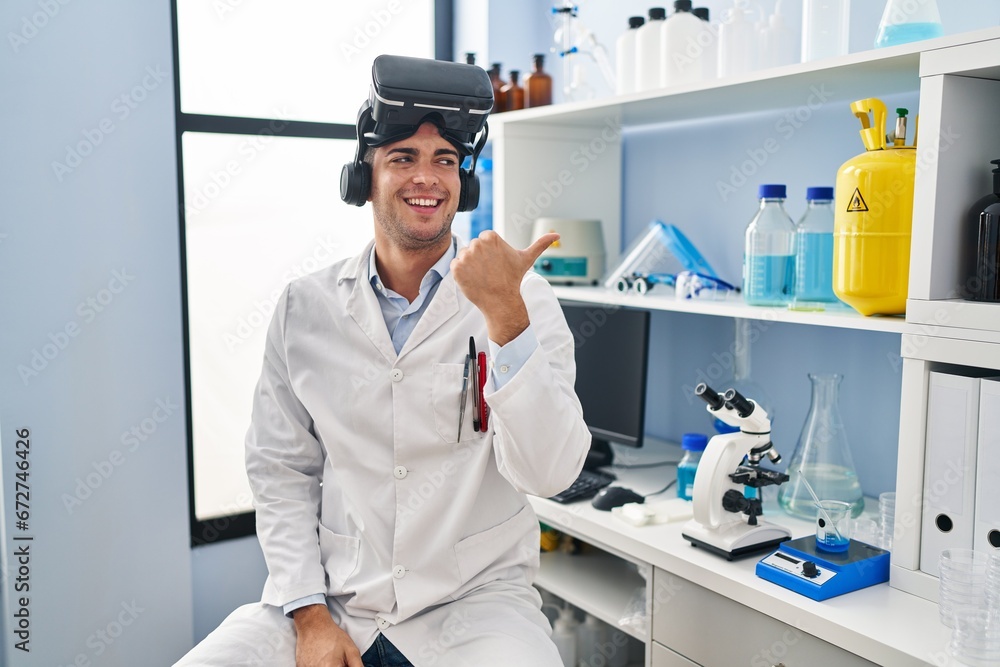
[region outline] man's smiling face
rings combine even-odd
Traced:
[[[372,184],[371,197],[376,224],[393,244],[405,249],[417,250],[439,245],[443,237],[450,237],[451,224],[457,210],[460,191],[459,167],[461,158],[453,145],[442,137],[434,124],[428,122],[421,125],[417,132],[409,138],[375,149],[372,165]]]

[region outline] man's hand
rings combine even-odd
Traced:
[[[296,667],[363,667],[360,651],[348,635],[333,620],[326,606],[317,604],[299,608],[292,612],[297,635],[296,648]]]
[[[543,251],[560,237],[555,233],[544,234],[526,249],[519,250],[512,247],[493,231],[484,231],[478,238],[471,241],[468,247],[461,249],[451,264],[451,270],[457,284],[464,294],[484,315],[490,339],[502,346],[514,339],[527,328],[529,321],[526,307],[520,294],[520,284],[525,274],[534,264]]]

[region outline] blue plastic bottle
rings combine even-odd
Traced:
[[[833,240],[834,220],[833,199],[834,191],[832,187],[808,187],[807,192],[808,209],[797,224],[795,240],[796,254],[795,302],[808,302],[835,303],[839,301],[833,290]]]
[[[470,221],[470,240],[478,237],[481,232],[493,228],[493,207],[492,196],[493,192],[492,177],[492,160],[488,158],[481,158],[477,161],[476,170],[480,186],[480,196],[478,206],[471,212]]]
[[[795,225],[785,210],[783,204],[786,197],[786,185],[767,184],[759,186],[760,208],[746,229],[743,275],[743,293],[745,302],[752,305],[771,306],[783,306],[793,299],[795,268]]]
[[[708,439],[706,435],[698,433],[687,433],[682,436],[682,447],[685,453],[678,464],[677,473],[677,483],[678,497],[684,499],[691,500],[697,467],[702,454],[708,443]]]

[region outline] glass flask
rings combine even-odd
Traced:
[[[936,0],[887,0],[878,30],[875,45],[877,49],[942,36],[944,32]]]
[[[851,517],[858,517],[864,509],[863,495],[852,460],[844,426],[838,406],[838,391],[842,376],[838,374],[808,374],[812,384],[812,401],[800,437],[787,469],[790,480],[779,487],[778,500],[785,513],[814,522],[816,515],[816,504],[800,476],[804,475],[820,500],[836,500],[851,504]]]

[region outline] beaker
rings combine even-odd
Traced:
[[[944,33],[936,0],[888,0],[879,25],[875,44],[876,48],[888,47],[942,36]]]
[[[811,405],[797,444],[787,469],[790,480],[779,487],[778,498],[780,505],[786,513],[811,521],[816,519],[816,504],[801,478],[804,474],[820,499],[844,501],[851,506],[851,516],[855,518],[862,513],[864,506],[863,495],[852,460],[845,429],[838,405],[839,384],[844,376],[837,374],[817,374],[807,375],[813,384]]]

